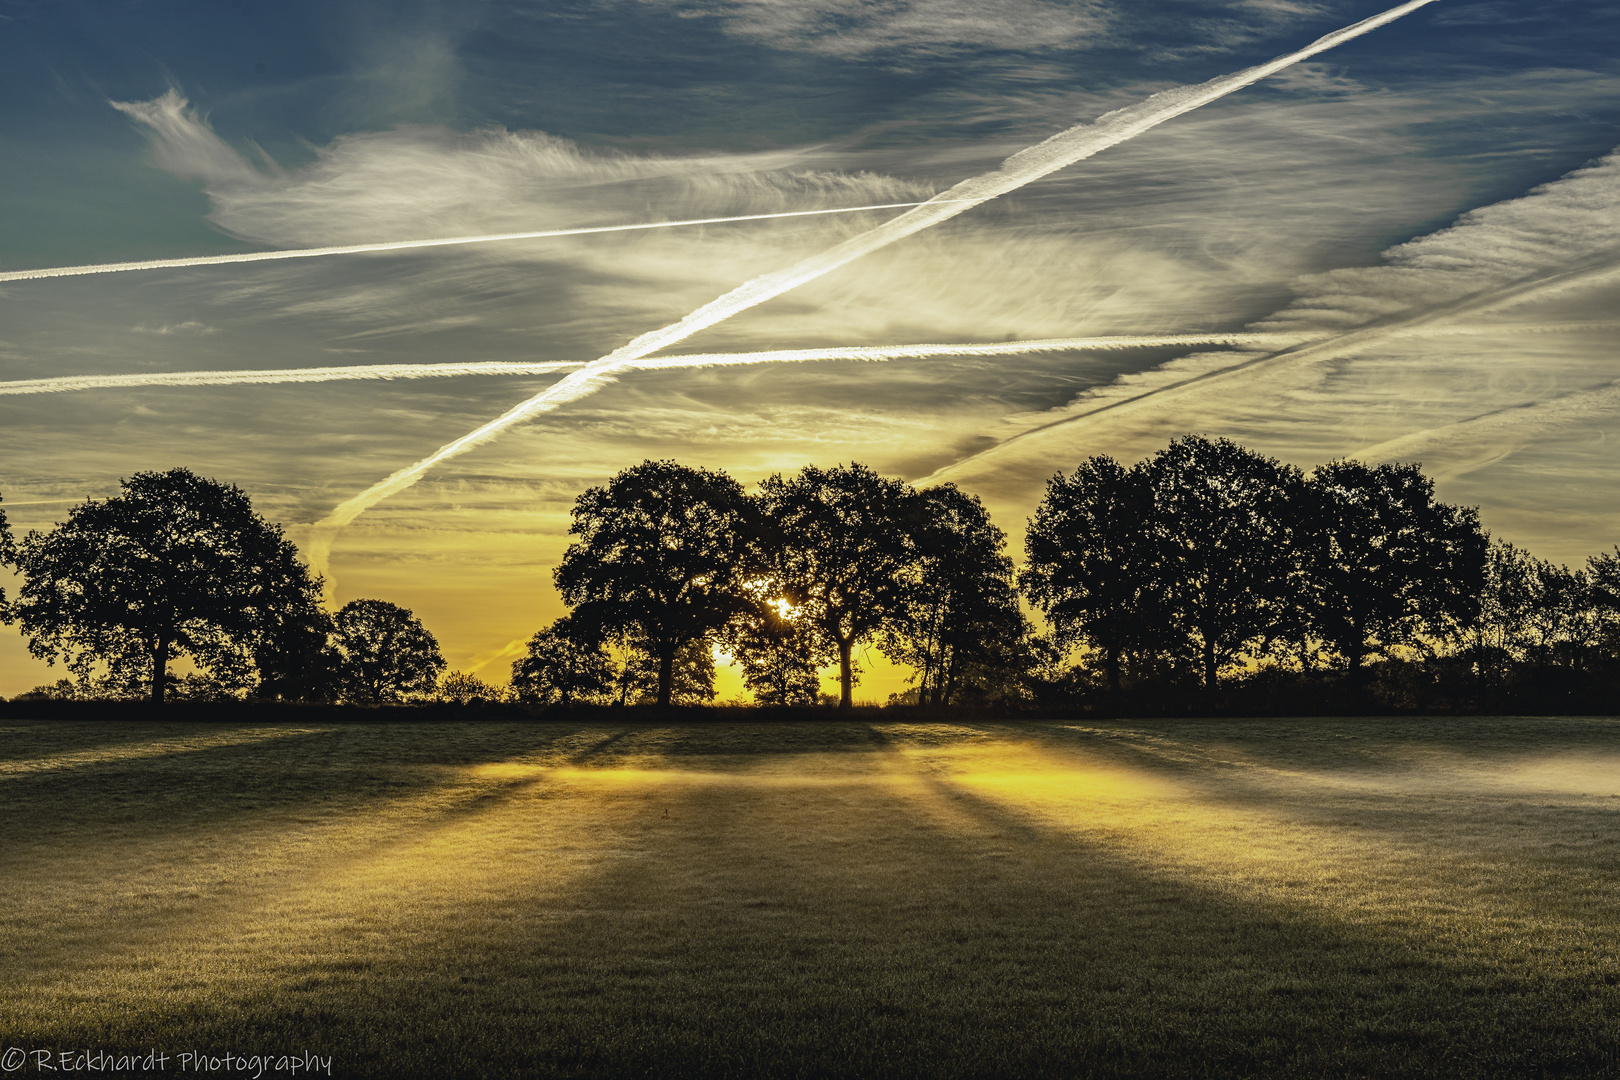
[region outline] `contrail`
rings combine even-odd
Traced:
[[[108,389],[290,384],[359,380],[405,380],[475,376],[522,376],[576,370],[585,366],[583,362],[558,361],[536,362],[481,361],[410,364],[355,365],[282,369],[259,369],[67,376],[0,382],[0,397]],[[1220,333],[1215,334],[1082,337],[985,343],[841,347],[647,357],[638,368],[672,369],[753,364],[850,360],[858,361],[885,361],[917,358],[995,356],[1064,351],[1114,351],[1144,348],[1271,344],[1297,340],[1303,335],[1284,333]]]
[[[964,181],[895,218],[783,270],[754,279],[667,326],[644,334],[417,462],[398,471],[335,508],[331,514],[314,524],[310,551],[312,568],[324,575],[334,532],[386,498],[410,486],[436,465],[492,439],[511,426],[586,396],[613,382],[617,373],[635,367],[636,361],[731,316],[824,275],[889,244],[960,215],[968,209],[1133,138],[1169,120],[1220,99],[1259,80],[1405,16],[1436,0],[1410,0],[1382,13],[1322,37],[1302,49],[1257,66],[1198,85],[1178,87],[1155,94],[1141,102],[1064,131],[1007,159],[995,170]]]
[[[582,365],[574,362],[489,362],[397,364],[221,371],[201,371],[70,376],[0,382],[0,396],[25,395],[107,389],[289,384],[355,380],[384,380],[487,375],[532,375],[575,369]]]
[[[1516,450],[1538,431],[1598,416],[1611,417],[1620,402],[1620,380],[1594,388],[1573,392],[1541,402],[1506,408],[1438,427],[1421,430],[1365,448],[1354,455],[1358,459],[1374,462],[1418,459],[1429,452],[1485,441],[1504,442],[1504,436],[1512,437],[1513,446],[1499,447],[1499,457]]]
[[[1291,332],[1238,332],[1230,333],[1162,335],[1124,335],[1024,340],[1008,342],[838,347],[644,357],[637,370],[826,361],[882,361],[947,357],[1001,356],[1064,351],[1117,351],[1146,348],[1218,346],[1282,346],[1326,336]],[[371,380],[407,380],[477,376],[526,376],[576,370],[585,366],[583,361],[480,361],[407,364],[352,365],[281,369],[256,369],[66,376],[0,382],[0,397],[113,389],[287,384]],[[1477,336],[1587,332],[1620,328],[1620,321],[1575,321],[1543,324],[1462,327],[1420,326],[1391,329],[1390,337]]]
[[[1502,287],[1479,291],[1440,307],[1394,316],[1364,327],[1304,341],[1218,370],[1201,372],[1181,380],[1146,388],[1135,394],[1104,400],[1086,412],[1062,417],[1034,426],[941,468],[918,482],[934,481],[972,463],[1051,430],[1148,403],[1154,404],[1207,388],[1209,383],[1303,361],[1333,359],[1391,336],[1423,336],[1440,331],[1434,324],[1466,315],[1509,308],[1576,287],[1590,287],[1620,273],[1620,264],[1605,261],[1587,263],[1554,274],[1525,278]]]
[[[497,242],[502,241],[621,232],[847,213],[920,206],[925,204],[916,201],[873,205],[622,225],[519,232],[231,254],[0,272],[0,283],[14,281],[132,271],[232,264]]]

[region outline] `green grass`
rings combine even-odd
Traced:
[[[940,724],[715,724],[684,727],[539,723],[261,726],[61,723],[0,725],[0,1047],[330,1055],[337,1076],[1528,1076],[1620,1074],[1620,721],[1608,719],[1382,719]]]

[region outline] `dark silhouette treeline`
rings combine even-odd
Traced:
[[[1486,536],[1474,510],[1440,503],[1418,466],[1335,461],[1305,473],[1228,441],[1188,435],[1134,466],[1097,456],[1052,477],[1026,531],[1026,564],[1016,573],[1003,534],[978,499],[948,484],[921,490],[857,464],[771,476],[751,495],[724,472],[648,460],[579,495],[572,512],[571,542],[553,576],[570,612],[533,636],[507,690],[445,668],[436,640],[409,611],[381,600],[357,600],[330,614],[320,606],[320,587],[276,526],[256,515],[242,491],[180,470],[135,475],[117,498],[77,506],[57,529],[14,541],[0,514],[0,558],[20,569],[22,586],[0,612],[22,628],[36,657],[64,661],[75,677],[25,696],[37,698],[143,698],[374,705],[407,702],[534,708],[702,704],[713,700],[716,649],[734,657],[756,702],[774,711],[853,702],[863,654],[872,648],[914,672],[910,689],[890,702],[926,713],[958,707],[1028,713],[1332,713],[1386,711],[1609,711],[1620,684],[1620,548],[1571,571]],[[820,672],[837,669],[839,694],[823,698]],[[193,670],[177,677],[170,666],[183,657]]]

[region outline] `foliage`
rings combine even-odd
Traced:
[[[785,601],[765,601],[732,622],[724,641],[742,669],[744,682],[759,703],[769,705],[806,705],[816,703],[820,695],[819,669],[829,662],[834,655],[826,640],[808,621],[783,611]]]
[[[512,689],[522,702],[543,705],[569,705],[575,701],[598,702],[610,695],[614,684],[613,664],[601,642],[588,634],[582,634],[580,624],[566,615],[530,638],[525,655],[512,665]]]
[[[13,535],[2,506],[0,508],[0,568],[15,566],[16,550]],[[10,618],[5,591],[0,588],[0,622],[9,622]]]
[[[409,610],[382,600],[364,599],[348,602],[334,616],[334,645],[339,656],[338,683],[343,699],[349,703],[376,704],[432,696],[445,663],[435,638]]]
[[[696,641],[707,641],[750,605],[744,587],[751,574],[757,511],[736,481],[721,472],[650,460],[617,474],[605,488],[591,488],[576,499],[570,533],[580,538],[568,548],[554,575],[559,591],[583,619],[604,630],[634,633],[657,662],[657,703],[668,706],[674,694],[676,655]]]
[[[1389,464],[1372,467],[1353,461],[1336,461],[1315,469],[1298,488],[1295,539],[1305,594],[1301,612],[1310,631],[1324,641],[1356,678],[1367,656],[1389,657],[1393,648],[1450,638],[1472,623],[1479,612],[1479,594],[1484,583],[1486,539],[1479,528],[1477,511],[1434,502],[1432,481],[1413,464]]]
[[[1060,645],[1085,644],[1100,653],[1109,690],[1120,691],[1122,661],[1127,652],[1148,650],[1163,602],[1153,531],[1153,494],[1142,465],[1128,470],[1108,456],[1096,456],[1082,463],[1067,477],[1060,473],[1051,478],[1026,534],[1026,565],[1018,581],[1026,596],[1044,613]]]
[[[67,521],[49,533],[32,532],[23,540],[17,560],[25,580],[12,612],[30,639],[30,652],[50,662],[62,657],[83,682],[98,664],[105,665],[108,683],[128,690],[144,685],[152,701],[162,703],[171,685],[167,665],[181,656],[189,657],[212,692],[236,693],[253,685],[257,658],[270,647],[278,625],[316,609],[318,587],[279,528],[253,512],[248,497],[239,489],[177,468],[165,473],[140,473],[123,482],[122,495],[73,508]]]
[[[1006,689],[1004,675],[1026,666],[1018,650],[1027,629],[1015,592],[1011,560],[1004,553],[1006,537],[991,521],[980,500],[949,484],[919,492],[909,500],[907,524],[915,554],[902,577],[907,589],[879,637],[886,656],[918,669],[918,703],[926,705],[950,705],[960,692],[982,697],[997,696]]]
[[[1146,463],[1143,473],[1153,501],[1152,530],[1164,606],[1162,628],[1174,654],[1192,659],[1206,689],[1215,689],[1219,672],[1245,657],[1261,653],[1284,628],[1291,600],[1292,536],[1289,493],[1299,480],[1297,470],[1226,440],[1187,436],[1176,440]]]
[[[437,687],[437,697],[440,701],[462,706],[500,702],[506,696],[501,689],[486,682],[469,673],[453,669],[442,676]]]
[[[916,554],[909,527],[915,492],[901,481],[882,477],[863,464],[827,469],[807,466],[791,479],[776,474],[761,483],[760,500],[769,523],[768,570],[776,595],[794,608],[837,653],[840,665],[840,708],[851,708],[855,677],[852,654],[855,645],[871,639],[892,620],[902,616],[910,593],[906,573]]]
[[[648,705],[701,705],[712,701],[716,695],[715,685],[716,667],[711,647],[705,638],[690,640],[677,651],[670,668],[670,685],[668,701],[661,700],[659,659],[650,642],[632,636],[627,642],[620,677],[620,699],[622,703]]]
[[[313,604],[274,610],[270,613],[265,632],[258,640],[254,654],[259,673],[259,682],[253,693],[254,698],[269,701],[329,702],[339,697],[342,658],[334,644],[335,626],[331,615]]]

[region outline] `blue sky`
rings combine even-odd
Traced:
[[[1303,466],[1353,455],[1423,460],[1447,499],[1479,506],[1487,528],[1549,557],[1575,562],[1620,540],[1615,325],[1620,212],[1620,4],[1582,0],[1441,2],[706,329],[667,353],[1249,331],[1321,342],[1295,357],[1258,344],[634,372],[440,467],[340,531],[330,567],[339,600],[375,595],[414,607],[443,640],[452,665],[499,677],[518,643],[560,611],[549,585],[575,494],[649,455],[727,468],[746,482],[805,464],[857,460],[911,479],[950,479],[982,495],[1015,542],[1047,476],[1099,451],[1134,461],[1186,430],[1229,436]],[[1381,10],[1379,3],[1290,0],[792,0],[611,0],[564,3],[89,3],[0,0],[0,271],[140,259],[853,206],[924,199],[1057,132],[1165,89],[1233,73]],[[270,263],[0,283],[0,378],[482,361],[586,363],[730,290],[882,221],[892,211]],[[48,528],[76,500],[109,494],[130,472],[183,465],[239,484],[300,543],[335,506],[547,386],[555,374],[281,385],[128,388],[0,398],[0,493],[16,525]],[[0,695],[48,677],[11,631],[0,640]]]

